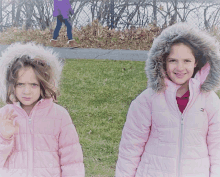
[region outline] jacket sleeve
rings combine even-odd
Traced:
[[[220,175],[220,101],[217,95],[213,96],[213,93],[212,96],[206,101],[208,104],[208,109],[209,125],[207,137],[207,142],[209,155],[210,163],[210,176],[208,177],[219,177]]]
[[[140,159],[143,153],[149,135],[151,124],[151,112],[148,104],[142,104],[136,100],[134,100],[131,104],[128,112],[126,122],[123,129],[122,134],[119,150],[118,160],[116,166],[116,177],[134,177],[140,161]]]
[[[2,138],[4,137],[2,135],[0,131],[0,168],[3,168],[8,157],[12,151],[14,144],[14,135],[9,139]],[[6,110],[4,106],[3,108],[0,109],[0,114],[4,115],[4,111]]]
[[[83,160],[83,155],[81,145],[80,146],[78,135],[76,131],[75,127],[72,122],[72,120],[68,112],[65,110],[63,114],[63,116],[61,128],[61,132],[59,138],[59,152],[61,168],[62,171],[61,174],[62,177],[84,177],[85,175],[84,165]]]
[[[13,148],[14,142],[14,134],[10,139],[6,139],[2,137],[1,132],[0,134],[0,168],[3,168],[7,159],[11,152]]]

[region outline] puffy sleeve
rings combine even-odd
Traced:
[[[8,157],[12,151],[14,144],[14,135],[9,139],[2,138],[4,137],[2,135],[0,130],[0,168],[1,168],[5,167],[5,163]],[[6,106],[0,109],[0,114],[3,115],[4,115]]]
[[[61,169],[62,170],[61,175],[63,177],[71,176],[78,177],[84,177],[85,175],[84,165],[83,160],[83,155],[81,145],[80,146],[78,135],[76,131],[75,127],[69,114],[65,109],[63,115],[61,128],[61,132],[59,138],[59,153]]]
[[[0,132],[0,168],[3,168],[7,159],[11,152],[13,148],[14,142],[14,135],[9,139],[4,139],[1,134]]]
[[[128,111],[127,117],[122,133],[121,141],[119,146],[119,150],[118,159],[116,166],[116,177],[134,177],[140,161],[142,155],[149,135],[151,124],[151,111],[149,106],[147,102],[143,103],[140,103],[139,99],[136,98],[131,104]],[[141,97],[140,95],[139,98]]]
[[[212,92],[206,102],[208,103],[207,105],[207,109],[209,121],[209,125],[208,129],[207,140],[208,149],[210,162],[210,176],[208,177],[219,177],[220,175],[220,101],[217,95],[213,92]]]

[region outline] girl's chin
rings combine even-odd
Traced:
[[[170,80],[172,81],[172,82],[178,85],[182,85],[186,84],[187,80],[183,79],[185,80],[182,79],[182,80],[174,78]]]

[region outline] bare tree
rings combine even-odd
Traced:
[[[157,23],[157,0],[153,0],[153,21],[156,26]]]
[[[79,25],[81,18],[81,14],[84,13],[89,20],[83,19],[85,23],[82,26],[86,25],[87,21],[92,21],[96,19],[103,25],[106,25],[112,28],[130,28],[131,26],[142,27],[152,23],[158,26],[165,27],[179,21],[188,21],[190,16],[193,16],[197,22],[201,19],[201,9],[203,12],[202,22],[207,29],[220,24],[220,3],[215,3],[211,0],[159,0],[161,1],[153,0],[70,0],[70,3],[75,12],[70,20],[74,25],[80,27],[82,23]],[[54,0],[14,0],[6,1],[0,0],[0,23],[2,20],[2,24],[0,27],[5,28],[13,26],[20,27],[23,25],[26,30],[32,27],[44,30],[49,27],[51,29],[51,24],[56,18],[53,17]],[[13,10],[8,10],[9,8]]]
[[[16,5],[17,5],[16,8],[16,14],[15,18],[14,25],[15,26],[17,27],[21,25],[21,23],[19,23],[20,19],[21,9],[24,3],[24,1],[23,0],[19,0]]]
[[[15,0],[12,0],[12,24],[14,27],[15,21]]]
[[[204,10],[204,24],[206,29],[209,30],[209,29],[214,27],[216,24],[216,27],[218,23],[219,25],[220,12],[219,14],[220,10],[220,4],[211,4],[207,6],[206,6]],[[208,16],[207,12],[209,9],[210,8],[215,8],[215,12],[214,10],[212,14],[211,12],[211,16],[210,14],[208,18],[207,16]],[[211,19],[213,19],[212,25],[211,23]]]
[[[3,23],[2,14],[2,0],[0,0],[0,31],[2,31],[2,21]]]
[[[26,13],[25,26],[26,31],[27,30],[31,28],[32,24],[32,18],[31,20],[33,13],[33,1],[31,0],[25,0],[25,9]]]
[[[110,7],[111,21],[111,29],[115,28],[114,27],[114,0],[111,0]]]

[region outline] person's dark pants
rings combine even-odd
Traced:
[[[70,22],[69,19],[63,19],[62,15],[58,15],[60,16],[57,16],[57,24],[55,30],[54,29],[53,39],[57,39],[58,35],[59,37],[59,32],[61,28],[63,22],[64,22],[67,28],[67,35],[69,40],[73,39],[72,38],[72,27]]]

